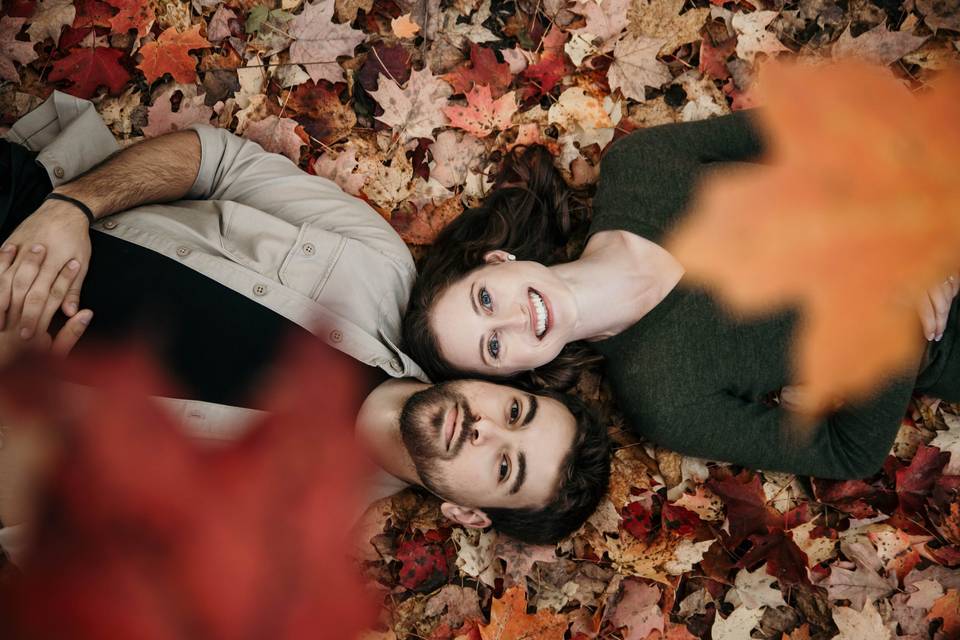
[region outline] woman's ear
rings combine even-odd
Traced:
[[[491,520],[483,511],[477,508],[467,507],[444,501],[441,505],[441,511],[445,517],[465,527],[482,529],[491,525]]]
[[[484,261],[488,264],[495,264],[517,260],[514,255],[502,250],[493,250],[488,252],[484,256]]]

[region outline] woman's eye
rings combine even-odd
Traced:
[[[478,295],[479,301],[482,306],[487,309],[491,309],[492,305],[492,299],[489,293],[485,288],[481,288]]]
[[[518,401],[514,400],[511,405],[510,412],[510,423],[514,423],[519,419],[520,413],[520,406]]]
[[[499,480],[502,481],[506,478],[509,472],[509,466],[507,458],[505,456],[501,458],[501,462],[499,468]]]
[[[490,338],[488,345],[488,351],[490,355],[493,359],[497,359],[499,357],[500,349],[500,344],[499,339],[495,336]]]

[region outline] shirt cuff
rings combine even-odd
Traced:
[[[226,147],[223,137],[223,130],[201,123],[196,123],[186,128],[195,131],[199,137],[201,150],[200,166],[195,181],[186,195],[186,199],[207,199],[212,192]]]

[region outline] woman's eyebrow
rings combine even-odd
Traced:
[[[475,313],[475,314],[479,315],[480,313],[477,303],[476,296],[474,293],[476,285],[476,283],[471,285],[469,293],[471,305]]]

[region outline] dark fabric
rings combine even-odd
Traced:
[[[82,291],[82,307],[94,310],[94,319],[80,345],[103,340],[113,343],[126,338],[140,339],[150,345],[165,368],[182,390],[179,397],[258,408],[257,393],[288,339],[317,339],[309,332],[272,311],[169,258],[145,248],[94,230],[91,234],[92,254],[89,270]],[[1,239],[5,239],[41,202],[52,187],[44,170],[34,162],[35,155],[5,141],[1,156],[11,162],[3,173],[12,177],[3,186],[0,215],[4,220]],[[378,371],[343,356],[344,361],[356,366],[359,378],[367,382],[356,399],[357,409],[366,392],[384,378]]]
[[[847,405],[819,424],[800,430],[787,423],[787,412],[764,401],[773,393],[792,382],[788,360],[790,342],[796,325],[796,314],[787,312],[759,321],[732,317],[709,295],[682,280],[645,318],[621,334],[594,344],[607,360],[607,370],[619,403],[637,434],[682,453],[738,463],[750,467],[834,478],[867,476],[878,470],[893,442],[918,377],[914,373],[891,381],[867,401]],[[602,162],[591,232],[621,228],[658,243],[686,210],[696,181],[713,163],[756,161],[763,146],[749,114],[740,113],[707,121],[645,129],[616,142]],[[951,326],[941,342],[930,346],[931,364],[924,370],[921,389],[955,399],[960,385],[960,354],[951,352],[959,334],[955,299]]]

